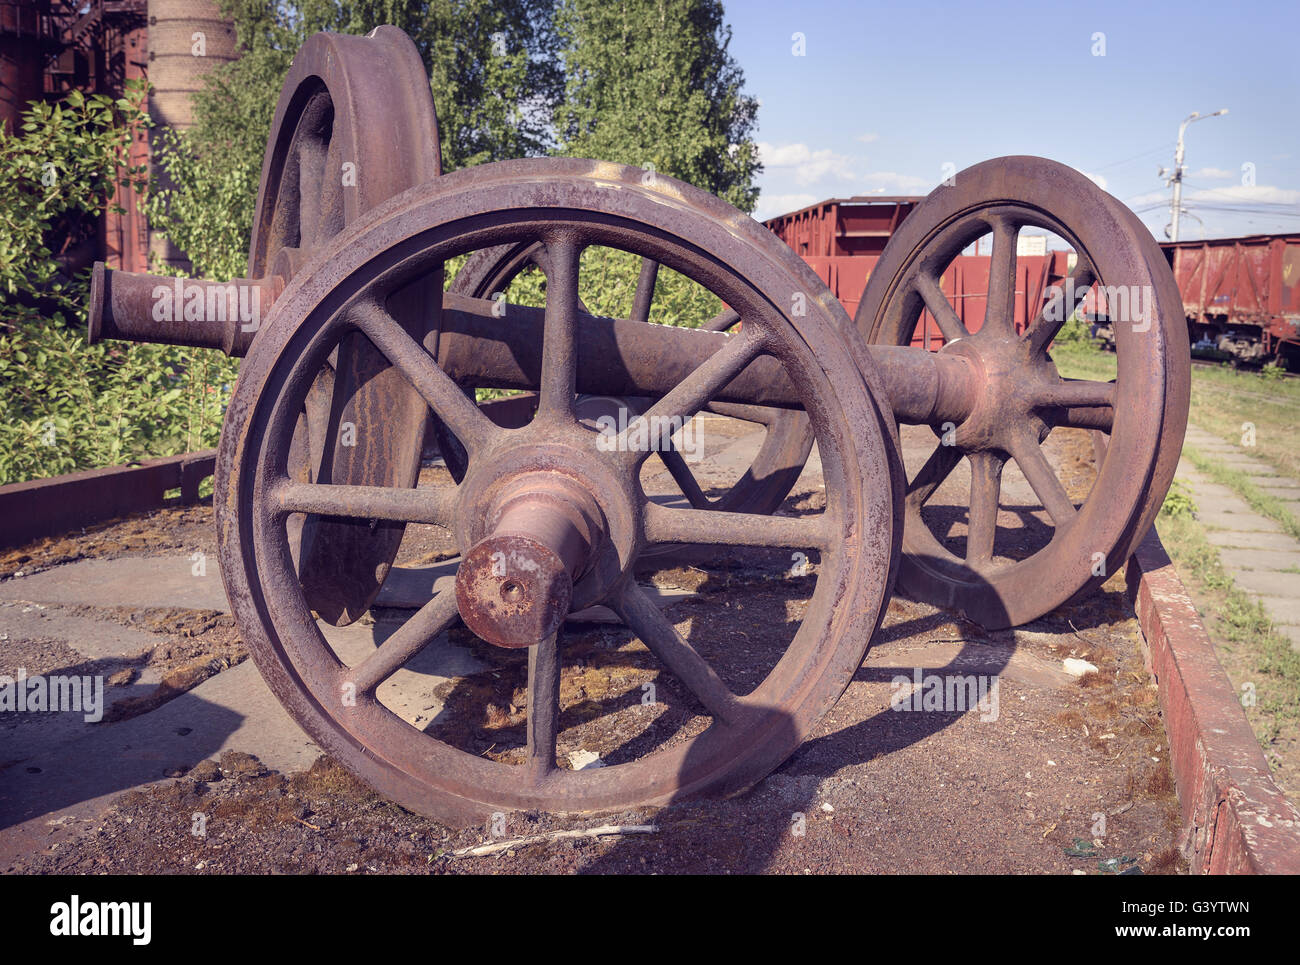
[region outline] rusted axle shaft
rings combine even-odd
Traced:
[[[283,285],[280,278],[236,280],[223,284],[111,271],[97,264],[91,286],[90,342],[105,338],[218,348],[230,355],[243,356]],[[656,397],[667,393],[726,343],[726,334],[584,315],[577,326],[578,391],[589,394]],[[544,310],[490,302],[449,293],[444,297],[435,354],[441,368],[462,384],[507,389],[533,389],[539,384]],[[974,409],[985,384],[976,362],[959,354],[933,353],[906,346],[869,346],[896,418],[906,424],[960,424]],[[717,394],[715,401],[801,409],[801,400],[777,359],[761,356]],[[1065,424],[1108,429],[1113,415],[1108,407],[1070,408]]]

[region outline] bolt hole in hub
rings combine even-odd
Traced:
[[[722,202],[683,184],[628,168],[575,159],[499,163],[446,176],[434,188],[414,190],[346,233],[287,288],[243,366],[219,456],[219,535],[229,593],[258,665],[300,724],[347,766],[401,804],[461,824],[500,810],[593,811],[743,789],[784,760],[851,680],[883,612],[897,556],[897,455],[886,434],[892,419],[870,362],[846,334],[847,321],[807,267],[772,235]],[[754,366],[776,365],[796,390],[821,454],[821,486],[775,515],[659,503],[643,487],[642,468],[655,453],[635,444],[602,445],[577,412],[575,374],[587,351],[577,299],[582,249],[587,246],[617,247],[689,277],[735,310],[744,326],[732,335],[691,333],[709,347],[688,365],[674,356],[672,384],[633,419],[692,416]],[[404,376],[466,453],[459,485],[415,489],[306,483],[288,477],[283,452],[313,373],[340,338],[362,335]],[[387,296],[458,253],[543,243],[553,264],[542,309],[510,317],[538,324],[525,387],[537,392],[537,415],[520,429],[493,425],[449,373],[441,343],[436,356],[405,335],[384,309]],[[351,653],[327,640],[294,579],[284,522],[294,512],[444,526],[464,553],[454,583],[381,637],[378,647]],[[697,569],[699,597],[672,609],[635,571],[642,556],[686,543],[709,544],[726,563]],[[605,624],[565,624],[566,613],[602,607]],[[480,321],[491,325],[491,302],[477,301]],[[481,356],[495,343],[486,335],[473,343]],[[578,767],[593,752],[606,767]],[[628,425],[612,441],[632,438]]]

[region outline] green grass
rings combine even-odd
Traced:
[[[1065,378],[1086,379],[1107,381],[1116,377],[1117,356],[1113,353],[1101,351],[1085,343],[1066,343],[1054,345],[1051,354],[1060,375]]]
[[[1230,443],[1241,445],[1247,422],[1254,427],[1254,444],[1247,451],[1291,478],[1300,480],[1300,446],[1295,446],[1295,431],[1300,422],[1300,379],[1283,379],[1260,372],[1235,369],[1229,366],[1193,366],[1189,420],[1200,428]],[[1116,377],[1116,356],[1083,343],[1065,343],[1054,346],[1052,356],[1062,377],[1106,380]]]
[[[1215,482],[1232,489],[1257,512],[1276,522],[1293,538],[1300,539],[1300,523],[1280,499],[1261,490],[1245,472],[1230,467],[1201,453],[1193,447],[1184,444],[1183,454],[1201,471]]]

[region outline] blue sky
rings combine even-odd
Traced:
[[[1178,125],[1188,114],[1228,108],[1229,114],[1193,122],[1187,130],[1184,191],[1183,239],[1300,230],[1300,2],[1143,2],[850,3],[827,0],[733,0],[725,8],[733,33],[731,51],[745,72],[747,91],[760,100],[757,136],[765,164],[756,216],[761,219],[830,197],[926,193],[941,180],[945,162],[960,168],[991,157],[1024,153],[1049,157],[1084,171],[1135,210],[1159,237],[1169,220],[1169,191],[1156,169],[1172,166]],[[796,32],[804,35],[805,55],[793,54]],[[1253,165],[1254,185],[1244,183],[1243,165]],[[1095,56],[1096,34],[1104,34],[1104,56]]]

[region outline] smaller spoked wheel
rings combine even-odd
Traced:
[[[817,291],[815,275],[773,236],[710,195],[664,178],[645,188],[640,170],[579,160],[550,159],[492,165],[448,175],[433,188],[413,190],[345,233],[286,290],[246,361],[228,413],[217,466],[218,534],[223,573],[238,624],[262,673],[295,719],[339,762],[403,805],[453,823],[470,823],[496,811],[582,812],[666,803],[682,797],[739,790],[763,777],[788,756],[849,683],[879,622],[897,562],[897,455],[888,434],[893,415],[871,386],[879,384],[837,305],[808,297],[808,313],[791,317],[792,293]],[[578,317],[581,253],[589,245],[609,246],[669,266],[738,308],[746,323],[734,336],[708,336],[713,352],[610,439],[583,423],[575,390],[581,332]],[[664,505],[648,498],[640,480],[654,426],[689,419],[757,359],[775,358],[799,393],[821,453],[825,497],[792,517]],[[543,312],[534,314],[540,359],[537,416],[523,428],[494,425],[429,351],[406,333],[387,307],[394,292],[449,258],[497,245],[546,244],[551,264]],[[467,462],[460,482],[431,488],[304,482],[290,476],[286,448],[317,367],[345,338],[363,338],[399,371],[463,448]],[[374,647],[350,651],[328,642],[294,575],[285,525],[293,513],[438,526],[451,533],[462,554],[455,579]],[[703,596],[687,617],[665,611],[634,573],[641,555],[685,541],[730,549],[766,548],[786,562],[766,590],[712,606]],[[568,613],[603,604],[622,622],[604,645],[564,622]],[[469,645],[480,670],[429,670],[457,647]],[[573,754],[592,745],[606,766],[579,767]],[[784,584],[792,555],[815,567]],[[778,628],[765,665],[750,656]]]
[[[764,436],[748,468],[733,474],[720,492],[710,492],[693,471],[690,461],[676,446],[663,446],[655,454],[688,504],[694,508],[769,514],[781,504],[799,477],[814,441],[803,412],[710,400],[701,411],[760,428]],[[555,268],[553,256],[544,242],[498,245],[472,254],[452,281],[449,291],[475,298],[513,300],[515,282],[527,273],[538,273],[543,292]],[[624,252],[588,247],[583,259],[592,263],[584,277],[597,276],[606,284],[592,283],[591,290],[598,302],[589,309],[579,293],[578,309],[585,314],[617,315],[641,322],[657,322],[661,303],[655,301],[665,282],[660,264],[651,257],[641,258],[635,285],[623,291],[606,280],[612,264],[616,275]],[[724,307],[708,318],[691,319],[700,329],[717,332],[739,330],[741,317],[735,310]],[[613,404],[642,411],[650,401],[642,398],[611,399],[599,397],[580,400],[580,410],[598,417]],[[464,453],[435,421],[440,444],[450,472],[458,480],[465,474]],[[667,283],[678,300],[689,302],[687,308],[718,300],[698,297],[704,293],[686,279],[675,277]]]
[[[934,425],[930,455],[908,475],[900,589],[928,602],[952,607],[989,628],[1022,625],[1101,583],[1121,566],[1146,529],[1170,482],[1185,428],[1190,376],[1181,300],[1156,241],[1124,206],[1073,169],[1037,157],[1009,157],[977,164],[928,196],[895,233],[866,287],[855,322],[870,343],[914,345],[921,322],[938,330],[942,353],[964,357],[979,377],[964,420]],[[1104,306],[1116,328],[1117,378],[1063,378],[1048,349],[1091,293],[1093,307]],[[1040,302],[1028,303],[1041,275],[1031,276],[1016,253],[1024,230],[1054,235],[1073,251],[1067,275],[1045,288]],[[991,236],[989,279],[982,306],[950,298],[953,262],[965,249]],[[1087,435],[1069,443],[1053,431],[1071,428],[1110,433],[1110,452],[1093,481],[1063,472],[1066,445],[1088,450]]]

